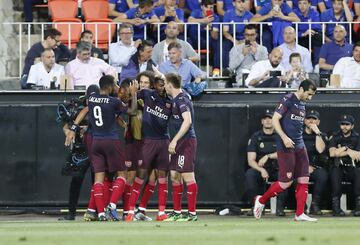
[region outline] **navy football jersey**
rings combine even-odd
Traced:
[[[290,93],[283,97],[279,103],[275,111],[282,115],[280,122],[282,128],[285,133],[295,144],[295,148],[301,148],[305,147],[302,134],[303,134],[303,128],[306,110],[305,112],[305,102],[299,100],[294,93]],[[277,138],[277,149],[282,150],[286,149],[279,135]]]
[[[116,121],[116,116],[120,114],[120,113],[124,113],[128,110],[128,106],[116,98],[105,95],[94,95],[89,97],[88,101],[89,113],[89,120],[92,127],[93,137],[99,139],[119,139],[120,135],[120,129]]]
[[[181,92],[178,96],[173,99],[172,104],[172,113],[174,120],[174,126],[177,133],[179,131],[184,120],[182,116],[182,113],[189,111],[191,114],[192,123],[189,129],[183,137],[183,139],[193,137],[191,138],[196,138],[196,136],[194,128],[194,114],[193,105],[187,93]]]
[[[168,121],[171,115],[171,101],[169,98],[160,96],[155,90],[144,89],[138,92],[138,99],[143,99],[144,103],[143,113],[142,120],[142,137],[145,139],[169,139]]]

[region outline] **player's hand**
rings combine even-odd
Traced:
[[[263,167],[265,165],[269,158],[268,155],[266,155],[262,157],[258,162],[258,166]]]
[[[137,39],[134,43],[134,47],[136,48],[140,47],[139,46],[142,42],[142,40],[141,39]]]
[[[164,74],[162,74],[156,66],[152,65],[152,68],[154,72],[156,77],[160,77],[160,78],[164,79]]]
[[[294,148],[295,144],[289,137],[285,136],[286,137],[282,138],[283,144],[284,144],[286,148]]]
[[[170,154],[176,154],[176,151],[175,151],[177,143],[176,141],[171,141],[168,147],[168,150]]]
[[[65,145],[66,146],[70,146],[71,144],[71,143],[75,142],[75,132],[70,130],[67,134],[66,136]]]
[[[263,168],[262,167],[260,171],[262,178],[266,181],[268,181],[269,176],[267,171]]]
[[[137,91],[138,91],[139,85],[137,80],[135,78],[130,85],[130,90],[131,96],[134,96]]]

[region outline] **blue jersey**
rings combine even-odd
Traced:
[[[290,93],[282,98],[277,107],[276,112],[283,116],[280,120],[281,127],[284,132],[295,144],[295,148],[301,148],[305,147],[302,134],[303,134],[303,128],[306,111],[305,110],[305,103],[299,100],[294,93]],[[283,143],[280,137],[278,135],[277,140],[277,150],[285,150],[286,148]]]
[[[138,92],[138,99],[144,99],[144,105],[142,121],[142,137],[145,139],[169,139],[168,121],[171,115],[171,101],[169,98],[160,96],[157,92],[153,90],[144,89]]]
[[[128,106],[116,98],[105,95],[94,95],[89,97],[88,101],[89,115],[89,120],[92,127],[92,134],[95,139],[119,139],[120,133],[120,129],[116,121],[116,115],[119,115],[120,113],[124,113],[128,110]]]
[[[128,4],[126,0],[109,0],[109,4],[115,4],[115,9],[117,12],[124,13],[128,10],[129,10],[129,8]],[[139,0],[133,0],[134,5],[139,3]]]
[[[224,12],[229,11],[227,10],[232,10],[234,9],[233,0],[217,0],[217,2],[223,2],[223,8]]]
[[[130,9],[125,13],[128,19],[132,19],[139,18],[145,20],[149,20],[155,15],[154,11],[147,13],[141,15],[140,11],[138,7]],[[145,24],[140,24],[142,25],[135,25],[133,26],[134,32],[134,40],[139,39],[144,39],[144,34]],[[147,24],[148,27],[151,25]]]
[[[192,121],[192,123],[189,129],[182,138],[182,139],[189,138],[196,138],[196,136],[194,128],[194,114],[193,105],[188,94],[183,92],[173,99],[172,104],[172,113],[174,121],[174,126],[177,133],[179,131],[184,120],[182,116],[182,113],[186,112],[190,112]]]
[[[223,19],[223,22],[231,22],[235,24],[236,39],[239,40],[243,40],[244,38],[244,36],[245,24],[238,24],[240,23],[249,22],[253,15],[252,13],[246,10],[244,11],[242,15],[238,16],[235,10],[230,10],[226,12]],[[223,25],[229,27],[229,32],[232,36],[233,34],[233,25],[225,24]]]

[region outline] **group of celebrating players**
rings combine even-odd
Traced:
[[[66,136],[65,145],[69,146],[74,141],[76,133],[80,132],[80,123],[86,116],[88,121],[88,128],[83,136],[94,175],[94,179],[87,211],[84,216],[85,221],[121,221],[117,211],[118,202],[122,198],[123,210],[123,220],[130,222],[134,220],[152,220],[146,214],[147,205],[158,182],[158,213],[156,217],[156,221],[197,221],[196,202],[198,189],[194,173],[194,168],[197,143],[194,127],[194,114],[192,102],[188,94],[181,89],[181,77],[171,73],[164,75],[156,70],[156,74],[146,71],[139,74],[136,80],[125,79],[118,88],[113,77],[105,74],[99,81],[99,86],[91,85],[87,90],[87,106],[78,115]],[[173,212],[165,214],[168,191],[168,178],[169,172],[172,185]],[[185,183],[187,187],[188,212],[182,215],[182,196]],[[170,141],[169,126],[170,117],[176,133]],[[125,127],[125,147],[122,147],[120,126]],[[135,206],[142,190],[141,201],[136,213]]]

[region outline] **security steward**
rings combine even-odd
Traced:
[[[327,185],[328,177],[328,172],[327,170],[329,158],[327,154],[326,148],[327,141],[328,143],[327,135],[321,132],[319,128],[320,122],[320,115],[318,111],[314,110],[310,110],[306,115],[306,117],[304,121],[305,125],[303,133],[303,137],[304,141],[307,151],[309,159],[310,167],[309,165],[310,181],[313,182],[312,200],[310,208],[310,213],[316,215],[322,215],[320,206],[323,194],[326,189]]]
[[[345,215],[344,211],[340,208],[340,198],[342,194],[342,182],[343,180],[352,182],[355,199],[355,205],[354,216],[360,216],[360,144],[360,137],[358,133],[353,130],[355,120],[352,115],[341,115],[339,122],[340,130],[336,131],[330,138],[329,149],[330,156],[333,161],[330,170],[330,176],[332,191],[332,207],[334,216],[343,216]]]
[[[276,140],[275,142],[276,134],[272,122],[273,111],[267,109],[261,119],[262,129],[254,133],[248,141],[247,154],[248,164],[250,168],[246,171],[245,176],[246,192],[249,202],[252,203],[256,195],[262,194],[266,188],[266,184],[269,180],[270,182],[278,180],[278,169],[276,147]],[[284,204],[287,193],[284,192],[277,196],[276,213],[277,216],[285,216],[284,208]],[[251,210],[248,215],[253,215]]]

